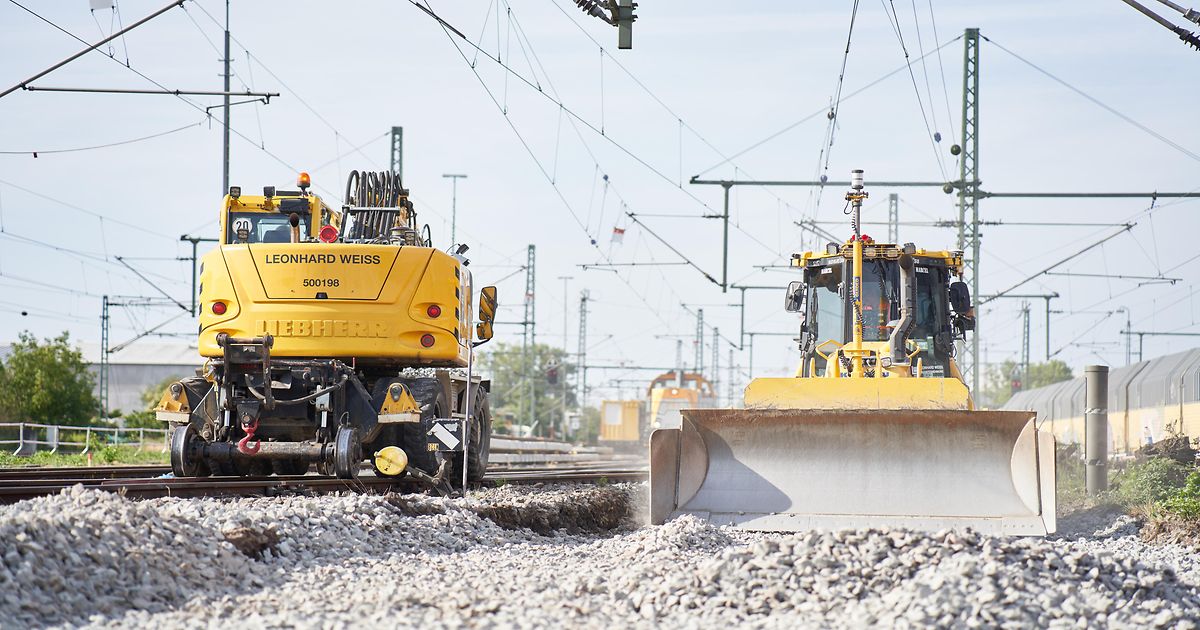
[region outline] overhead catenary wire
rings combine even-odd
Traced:
[[[35,158],[44,155],[69,153],[96,150],[131,144],[162,137],[204,125],[207,119],[161,132],[131,139],[81,147],[53,149],[43,149],[18,151],[14,150],[0,150],[1,155],[30,155]]]
[[[817,171],[821,184],[809,191],[809,199],[812,204],[812,208],[814,215],[819,205],[825,188],[824,183],[828,178],[828,172],[835,140],[837,128],[840,122],[839,115],[846,70],[850,52],[854,28],[859,7],[859,0],[853,1],[846,40],[835,90],[828,110],[826,128],[818,154]]]
[[[937,143],[934,129],[930,125],[929,118],[912,68],[912,64],[903,35],[901,22],[894,6],[894,0],[881,0],[882,5],[901,47],[921,115],[936,162],[943,179],[948,179],[941,153],[937,149]],[[891,12],[887,11],[890,6]]]
[[[690,124],[686,122],[682,116],[672,108],[619,60],[611,55],[607,55],[608,59],[675,120],[679,128],[679,169],[677,185],[682,189],[683,183],[682,168],[683,140],[682,133],[685,129],[698,139],[707,147],[723,159],[722,164],[729,163],[737,156],[729,157],[712,142]],[[600,48],[602,55],[607,54],[605,49],[582,25],[555,0],[549,0],[590,42]],[[786,201],[769,189],[764,190],[789,207]]]
[[[1110,291],[1108,296],[1081,307],[1073,307],[1068,315],[1055,319],[1059,322],[1072,316],[1070,313],[1086,313],[1099,306],[1114,301],[1141,290],[1147,286],[1155,286],[1159,284],[1143,282],[1122,291],[1114,293]],[[1163,203],[1152,202],[1149,206],[1131,215],[1124,221],[1130,230],[1139,219],[1150,216],[1168,207],[1193,201],[1193,197],[1182,197]],[[1162,270],[1160,275],[1165,275],[1187,264],[1200,257],[1200,254],[1189,258],[1175,265]],[[1200,191],[1199,187],[1191,192]],[[1094,329],[1089,331],[1095,333]]]
[[[1164,135],[1159,133],[1070,83],[990,38],[981,34],[981,38],[1016,59],[1048,78],[1135,127],[1191,159],[1200,162],[1200,155],[1186,148]]]
[[[551,175],[510,117],[456,40],[455,36],[474,48],[486,57],[497,62],[528,85],[529,81],[477,46],[438,16],[429,8],[418,5],[414,0],[409,1],[434,18],[443,29],[448,39],[459,54],[506,122],[526,152],[533,161],[556,195],[580,228],[588,236],[591,246],[606,260],[611,261],[606,253],[600,248],[596,239],[591,234],[586,224],[555,182]],[[618,277],[650,310],[665,327],[670,325],[657,309],[629,281],[618,273]],[[567,107],[557,98],[546,92],[540,91],[544,96],[567,112],[571,120],[580,122],[594,131],[598,130]],[[640,163],[653,171],[653,167],[646,164],[608,136],[604,138]],[[599,163],[581,135],[580,139],[598,167]],[[722,339],[736,347],[732,341],[722,335]],[[693,315],[691,311],[680,301],[682,308]],[[540,64],[535,51],[530,50],[534,58]],[[554,90],[552,82],[549,89]],[[670,180],[658,172],[665,179]]]
[[[120,265],[112,260],[110,256],[106,253],[89,252],[50,243],[15,233],[10,230],[0,231],[0,238],[7,238],[17,242],[60,252],[73,257],[107,264],[120,269]],[[153,272],[143,272],[164,281],[182,285],[187,283],[178,279]],[[122,272],[121,276],[127,279],[134,279],[130,276],[126,276]]]
[[[938,67],[941,80],[942,88],[947,115],[947,119],[950,133],[950,137],[958,137],[955,130],[953,110],[951,106],[942,56],[939,48],[937,52]],[[941,38],[938,33],[936,17],[933,7],[933,0],[927,0],[931,25],[935,43]],[[925,55],[918,59],[923,60]]]
[[[341,159],[352,154],[358,154],[370,164],[384,171],[379,160],[363,151],[364,148],[390,135],[390,130],[359,144],[351,144],[351,148],[344,153],[340,152],[340,139],[348,139],[346,135],[259,57],[252,52],[246,44],[231,34],[229,39],[243,49],[247,59],[247,68],[252,60],[319,121],[335,134],[335,157],[319,165],[310,171],[320,170],[334,163],[340,164]],[[437,211],[434,205],[414,194],[410,194],[410,198],[419,203],[423,208],[439,218],[444,220],[444,213]],[[459,230],[473,239],[482,248],[501,254],[490,246],[486,239],[481,239],[460,227]],[[198,2],[197,7],[213,25],[220,29],[224,29],[222,23]],[[341,199],[341,191],[333,191],[323,186],[313,184],[332,198]],[[256,143],[256,147],[270,155],[274,155],[261,146]],[[284,166],[294,171],[299,170],[285,163]],[[252,142],[249,138],[242,136],[246,140]],[[233,133],[239,133],[233,128]]]
[[[1032,275],[1020,281],[1006,289],[979,301],[980,306],[992,300],[1002,297],[1037,277],[1043,275],[1052,270],[1094,248],[1099,246],[1108,241],[1127,232],[1133,228],[1136,223],[1132,223],[1111,234],[1107,235],[1102,239],[1085,247]]]
[[[735,152],[727,159],[699,171],[695,177],[699,177],[729,162],[774,140],[801,125],[828,113],[830,107],[824,106],[783,127],[740,150]],[[840,98],[843,103],[867,91],[881,83],[906,70],[909,64],[903,64],[856,89]],[[958,35],[928,52],[926,56],[940,53],[942,49],[962,39],[963,35]]]
[[[1099,318],[1089,326],[1082,328],[1083,332],[1078,335],[1068,342],[1049,354],[1050,358],[1056,356],[1067,348],[1072,346],[1078,341],[1089,334],[1093,332],[1096,327],[1103,322],[1111,317],[1115,311],[1111,311]]]
[[[0,92],[0,99],[19,89],[23,88],[30,82],[38,79],[82,57],[88,53],[96,50],[102,45],[152,20],[174,8],[183,6],[184,0],[176,0],[116,33],[93,44],[71,35],[76,39],[89,47],[67,58]],[[65,32],[62,28],[15,0],[8,1],[37,18]],[[111,55],[105,55],[117,62],[122,63]],[[128,68],[128,64],[123,64]]]
[[[1190,31],[1176,25],[1155,13],[1140,3],[1133,0],[1122,0],[1128,5],[1134,8],[1160,25],[1176,34],[1180,39],[1190,46],[1200,50],[1200,38]],[[1161,0],[1159,1],[1188,16],[1188,12],[1178,5],[1172,2]],[[1199,19],[1196,23],[1200,23]]]
[[[918,12],[916,0],[910,0],[912,11],[914,28],[916,35],[920,63],[925,86],[925,91],[930,110],[930,117],[933,121],[934,130],[937,131],[938,127],[938,118],[930,81],[928,65],[925,60],[924,39],[921,29],[921,20]],[[935,138],[940,138],[940,135]]]
[[[254,146],[284,167],[292,171],[299,171],[295,167],[271,151],[266,149],[232,126],[228,126],[231,133]],[[79,42],[90,45],[90,44],[65,28],[21,5],[14,0],[8,0],[19,6],[42,21]],[[125,64],[115,58],[104,55],[106,57],[147,81],[163,90],[169,90],[166,86],[130,65]],[[206,113],[205,108],[182,95],[175,95],[175,97],[200,112]],[[181,0],[170,4],[165,10],[177,6],[182,6],[186,0]],[[12,88],[17,90],[24,83],[35,79],[30,79]],[[93,46],[78,56],[97,49]],[[226,126],[223,121],[222,126]]]
[[[633,213],[627,212],[626,214],[631,220],[639,225],[657,240],[683,260],[683,262],[692,267],[702,274],[706,279],[715,284],[720,285],[720,282],[706,272],[676,248],[651,229],[638,219]]]
[[[679,190],[692,201],[711,211],[715,211],[707,202],[685,188],[679,188],[671,177],[660,169],[651,164],[643,157],[635,153],[622,143],[617,141],[594,123],[588,120],[563,103],[561,99],[550,91],[540,89],[531,80],[515,70],[498,56],[493,57],[488,51],[482,49],[443,19],[435,14],[430,7],[422,7],[414,0],[408,1],[432,17],[450,33],[458,36],[460,40],[479,51],[483,56],[496,63],[505,71],[522,82],[566,113],[570,119],[582,124],[658,178],[670,184],[672,188]],[[776,249],[758,239],[753,235],[739,229],[747,237],[772,251]],[[507,120],[507,111],[498,98],[494,100]],[[538,160],[539,168],[549,175],[549,171]],[[483,78],[476,75],[482,83]],[[472,71],[477,70],[471,65]]]
[[[682,189],[682,130],[686,129],[717,155],[726,157],[724,153],[707,138],[684,120],[680,115],[623,64],[618,59],[607,54],[606,50],[576,19],[554,0],[550,0],[551,4],[557,8],[591,43],[599,48],[601,52],[653,100],[671,116],[680,127],[680,146],[679,179],[676,185]],[[752,241],[770,251],[783,255],[778,249],[765,243],[752,233],[743,229],[738,221],[732,221],[734,228]],[[790,209],[792,207],[788,202],[768,188],[763,189]],[[524,37],[528,39],[514,15],[513,21],[516,26],[519,38]],[[557,173],[558,140],[556,138],[555,159],[555,178]],[[545,70],[534,51],[534,58],[545,75]],[[551,83],[550,88],[558,99],[557,92]],[[588,152],[595,162],[595,156],[588,147]],[[575,127],[576,134],[583,140],[579,130]],[[562,107],[560,103],[559,117],[562,115]],[[730,162],[733,158],[726,158],[725,162]],[[712,209],[701,201],[705,208]],[[694,195],[693,200],[700,201]],[[529,44],[531,53],[533,46]],[[572,125],[576,126],[572,119]]]
[[[0,178],[0,185],[7,186],[45,200],[76,211],[88,215],[152,235],[167,238],[174,238],[173,236],[133,223],[114,218],[101,212],[84,208],[75,204],[58,199],[45,194]],[[1,232],[3,226],[0,226]]]

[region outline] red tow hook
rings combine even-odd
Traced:
[[[261,440],[255,440],[251,446],[250,441],[253,437],[258,426],[258,420],[255,419],[248,422],[243,421],[242,428],[245,432],[245,436],[237,443],[237,447],[240,452],[247,455],[253,455],[258,453],[261,447]]]

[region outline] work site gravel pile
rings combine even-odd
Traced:
[[[466,625],[482,627],[789,627],[1021,626],[1195,628],[1200,604],[1200,566],[1184,547],[1146,545],[1138,539],[1136,523],[1112,513],[1098,513],[1064,520],[1063,535],[1049,538],[995,538],[968,532],[915,533],[891,529],[763,535],[718,528],[687,516],[653,528],[637,525],[645,487],[624,484],[609,486],[508,486],[472,492],[467,498],[445,499],[417,495],[128,500],[116,495],[78,489],[1,508],[0,626],[219,627],[223,626],[317,628],[367,624],[395,627]]]

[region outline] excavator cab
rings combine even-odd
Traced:
[[[906,339],[922,366],[922,376],[941,377],[948,375],[956,339],[965,339],[965,332],[974,328],[974,321],[968,288],[965,283],[953,280],[953,257],[941,252],[922,252],[913,257],[913,320]],[[844,278],[853,276],[853,261],[840,256],[807,259],[802,267],[803,280],[790,283],[785,301],[785,310],[800,314],[800,348],[803,359],[802,367],[814,369],[812,376],[824,376],[828,367],[826,359],[817,349],[818,344],[831,340],[842,345],[851,339],[854,319],[853,303],[846,298],[847,288]],[[916,249],[910,243],[902,246],[880,244],[873,248],[877,256],[864,259],[862,278],[863,340],[867,342],[887,342],[901,316],[901,270],[899,259],[905,249]],[[902,253],[889,256],[890,247]],[[840,248],[831,243],[829,249]]]
[[[852,234],[844,244],[830,243],[823,252],[805,252],[792,258],[802,277],[788,286],[783,310],[800,315],[795,325],[802,361],[792,376],[754,378],[745,390],[743,409],[683,409],[681,427],[656,429],[650,440],[650,521],[657,524],[679,514],[691,514],[714,523],[752,530],[787,531],[888,526],[927,530],[961,527],[1005,535],[1044,535],[1055,531],[1054,436],[1037,430],[1034,412],[977,410],[955,360],[955,342],[975,327],[974,315],[966,285],[953,279],[963,271],[962,253],[877,242],[858,231],[862,200],[867,197],[859,170],[846,200],[853,205]]]

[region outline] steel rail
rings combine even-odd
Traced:
[[[0,469],[0,482],[24,480],[25,481],[40,481],[60,479],[89,480],[129,478],[143,478],[166,474],[172,471],[169,465],[119,465],[115,466],[48,467],[24,467]]]
[[[395,491],[419,491],[420,485],[410,478],[394,479],[367,474],[355,479],[340,479],[328,476],[312,475],[273,477],[219,477],[182,479],[167,477],[144,477],[118,478],[78,475],[74,478],[65,475],[65,469],[45,469],[51,475],[38,478],[16,475],[0,476],[0,503],[8,503],[55,494],[77,485],[90,489],[119,493],[125,496],[140,498],[236,496],[270,496],[303,493],[355,492],[376,493]],[[613,461],[611,466],[518,467],[489,470],[479,486],[511,484],[554,483],[599,483],[646,480],[648,473],[644,465],[621,465]],[[92,469],[88,470],[94,475],[104,474]]]

